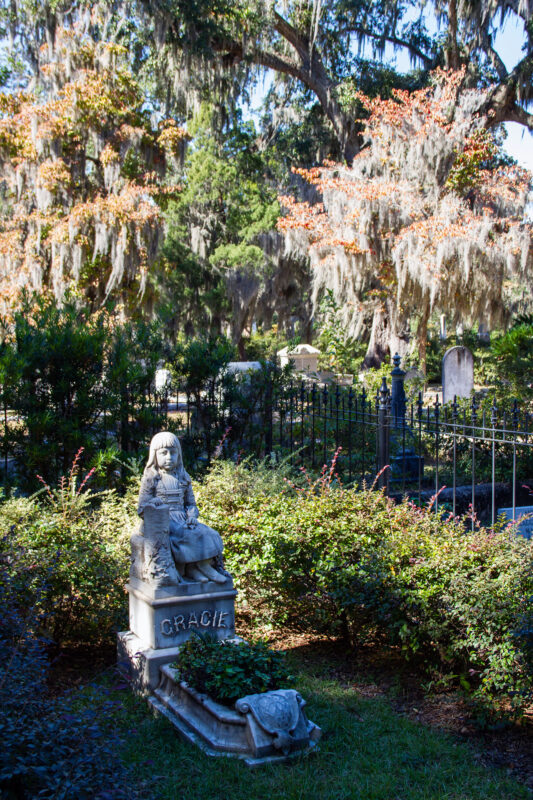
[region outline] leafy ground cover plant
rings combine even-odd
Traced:
[[[22,548],[4,540],[0,558],[0,716],[0,796],[7,800],[33,798],[61,800],[71,798],[98,800],[131,800],[138,796],[115,752],[123,743],[116,730],[112,716],[116,704],[103,686],[95,687],[83,703],[75,694],[52,699],[48,696],[47,681],[50,642],[38,633],[46,621],[42,608],[50,587],[54,581],[54,565],[50,565],[37,582],[32,573],[31,562]],[[29,578],[33,585],[34,605],[28,609],[21,587],[24,578]]]
[[[283,653],[271,650],[263,641],[253,642],[220,641],[208,635],[197,635],[189,639],[182,647],[177,660],[172,666],[177,669],[180,678],[198,691],[207,693],[219,702],[230,705],[243,696],[281,688],[286,688],[291,684],[292,679],[285,664]]]
[[[226,566],[237,579],[239,590],[259,620],[296,626],[334,636],[343,635],[353,645],[379,637],[400,648],[406,658],[417,657],[429,670],[491,702],[510,697],[517,708],[524,708],[532,701],[531,632],[527,622],[531,615],[533,543],[514,535],[508,527],[497,532],[477,527],[471,533],[470,522],[449,516],[445,519],[406,501],[396,505],[378,492],[345,490],[337,484],[331,471],[304,488],[289,486],[280,494],[278,481],[273,477],[271,492],[263,479],[261,492],[245,495],[226,490],[228,469],[238,474],[242,467],[216,466],[200,491],[199,503],[206,521],[221,532],[226,548]]]

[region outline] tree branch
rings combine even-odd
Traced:
[[[386,32],[376,33],[371,31],[363,27],[358,26],[342,29],[342,32],[365,36],[370,38],[383,40],[397,46],[406,48],[415,56],[422,61],[426,69],[432,69],[435,65],[435,59],[407,40],[402,39],[394,34],[384,33]]]
[[[492,89],[482,110],[489,117],[487,125],[491,127],[502,122],[518,122],[525,125],[533,131],[533,113],[529,112],[520,105],[518,91],[520,85],[533,71],[533,55],[528,55],[518,63],[506,79]]]
[[[277,32],[295,51],[298,62],[274,52],[258,48],[245,54],[241,43],[234,41],[221,41],[212,43],[213,49],[221,54],[223,59],[237,62],[247,57],[255,64],[289,75],[302,83],[313,92],[331,123],[344,152],[345,158],[350,162],[359,150],[359,146],[352,121],[341,108],[335,94],[335,84],[331,79],[318,52],[311,49],[309,40],[276,12],[274,12],[274,27]]]
[[[303,63],[309,60],[311,47],[308,38],[299,32],[278,13],[274,10],[274,18],[275,22],[274,26],[278,33],[295,49]]]
[[[500,81],[505,81],[509,75],[507,68],[499,55],[492,46],[491,37],[487,34],[486,30],[483,30],[480,37],[482,46],[486,53]]]

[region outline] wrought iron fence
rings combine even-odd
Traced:
[[[399,357],[395,357],[390,389],[385,379],[375,397],[354,388],[303,380],[298,382],[277,381],[272,371],[247,378],[246,390],[229,397],[222,386],[194,399],[177,388],[174,407],[167,398],[163,402],[180,417],[178,423],[190,460],[209,462],[216,450],[234,458],[241,454],[267,457],[273,462],[286,461],[314,472],[319,470],[336,455],[336,470],[343,483],[358,486],[378,486],[389,494],[408,494],[421,505],[432,497],[436,509],[448,508],[454,514],[470,505],[473,525],[475,513],[482,510],[486,521],[494,525],[499,505],[508,505],[514,509],[533,483],[533,414],[513,400],[507,407],[498,407],[488,398],[459,400],[443,407],[437,395],[432,403],[426,404],[420,392],[412,404],[406,401],[404,386],[405,373],[401,370]]]

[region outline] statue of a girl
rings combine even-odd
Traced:
[[[142,479],[139,496],[138,512],[141,517],[146,506],[168,505],[169,509],[169,535],[172,554],[180,576],[195,581],[204,582],[212,580],[218,583],[226,582],[228,575],[216,568],[213,560],[222,555],[223,545],[220,535],[213,529],[197,521],[199,513],[195,500],[190,477],[184,469],[180,443],[177,437],[169,432],[160,432],[153,437],[150,446],[149,457]]]

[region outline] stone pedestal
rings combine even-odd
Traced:
[[[142,692],[154,691],[159,682],[159,668],[175,659],[179,651],[179,646],[187,640],[194,631],[208,633],[218,639],[235,638],[234,601],[237,593],[229,576],[226,583],[221,585],[211,581],[204,583],[183,583],[174,586],[157,588],[132,577],[128,583],[130,631],[118,633],[119,665],[127,672],[135,687]]]

